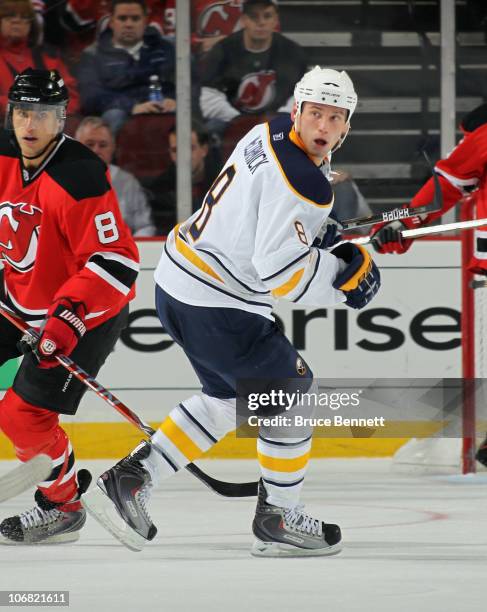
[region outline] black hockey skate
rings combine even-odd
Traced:
[[[157,533],[157,529],[152,522],[147,510],[146,504],[148,500],[152,483],[150,475],[140,461],[148,457],[152,448],[149,442],[143,441],[133,452],[100,476],[97,482],[98,487],[83,498],[83,505],[91,515],[115,537],[131,550],[138,551],[142,549],[146,542],[152,540]]]
[[[333,555],[341,551],[341,532],[339,526],[334,524],[326,524],[317,519],[311,517],[303,512],[303,505],[290,509],[274,506],[266,502],[267,494],[264,484],[260,479],[256,512],[252,527],[253,532],[256,537],[251,553],[255,556],[272,557],[289,557]]]
[[[483,466],[487,467],[487,436],[486,439],[482,442],[477,450],[475,457],[477,461],[483,465]]]
[[[0,543],[14,545],[55,544],[73,542],[79,540],[79,532],[86,522],[86,511],[82,508],[71,511],[65,509],[71,504],[79,501],[81,496],[89,487],[91,480],[91,474],[83,469],[78,472],[78,495],[70,502],[57,503],[51,501],[38,489],[35,494],[36,507],[3,520],[0,525]]]

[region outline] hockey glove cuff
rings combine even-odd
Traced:
[[[384,224],[382,223],[373,226],[371,235],[371,242],[373,247],[377,252],[385,254],[403,254],[409,249],[412,243],[412,239],[406,239],[401,236],[401,231],[409,228],[406,224],[399,220],[395,220]]]
[[[333,283],[333,287],[344,292],[346,299],[346,304],[350,307],[356,309],[360,309],[366,306],[378,292],[381,283],[379,270],[371,258],[367,250],[362,246],[350,243],[339,246],[330,252],[348,264],[346,268],[338,274]]]
[[[86,309],[83,303],[79,302],[74,302],[67,298],[61,298],[54,302],[48,311],[45,323],[41,327],[41,334],[35,352],[36,355],[39,360],[39,367],[44,368],[51,368],[59,365],[55,355],[62,355],[69,356],[75,348],[80,338],[82,338],[86,331],[84,320]]]

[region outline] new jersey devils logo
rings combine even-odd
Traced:
[[[264,71],[257,73],[252,73],[247,75],[243,78],[239,87],[235,104],[240,109],[247,112],[257,112],[266,108],[272,103],[275,95],[275,84],[276,76],[275,71]]]
[[[199,16],[196,29],[198,37],[207,37],[231,34],[237,27],[241,13],[240,2],[232,0],[218,2],[213,2],[208,6],[202,10]]]
[[[31,204],[3,202],[0,206],[0,258],[9,264],[18,271],[24,273],[30,271],[33,267],[35,262],[42,211]]]

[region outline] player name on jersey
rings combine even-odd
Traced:
[[[244,152],[244,158],[248,168],[253,175],[255,172],[262,164],[269,163],[269,161],[265,153],[262,139],[258,137],[253,140],[245,147]]]

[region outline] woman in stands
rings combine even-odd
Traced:
[[[56,70],[61,74],[70,94],[69,114],[77,113],[79,106],[79,96],[76,82],[57,53],[45,47],[36,45],[39,32],[34,10],[29,0],[0,0],[0,116],[5,113],[8,89],[14,77],[29,67],[40,69]]]

